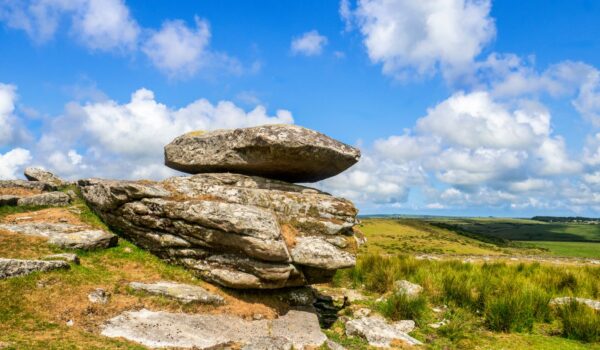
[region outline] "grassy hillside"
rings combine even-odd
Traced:
[[[567,256],[593,258],[600,258],[600,225],[592,224],[568,223],[550,223],[531,220],[519,219],[478,218],[476,219],[444,219],[428,220],[430,224],[441,226],[461,234],[479,238],[483,240],[498,240],[498,243],[527,243],[522,246],[537,247],[547,250],[550,254],[558,256]]]

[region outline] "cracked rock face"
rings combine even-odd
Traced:
[[[153,348],[178,348],[211,349],[223,348],[234,343],[243,345],[245,349],[288,349],[292,347],[296,349],[314,349],[322,345],[327,339],[320,329],[317,317],[313,312],[302,310],[291,310],[285,315],[273,320],[262,320],[246,321],[236,316],[225,314],[188,314],[161,312],[155,312],[143,309],[139,311],[130,311],[113,318],[103,327],[102,335],[110,337],[121,337],[144,345]]]
[[[227,172],[259,176],[291,182],[315,182],[337,175],[357,162],[360,157],[360,151],[318,132],[294,125],[265,125],[256,127],[214,131],[205,133],[193,132],[178,137],[165,147],[165,164],[174,169],[193,174]]]
[[[251,288],[270,289],[297,286],[328,281],[337,269],[355,265],[353,232],[357,211],[351,202],[310,188],[275,180],[229,173],[215,173],[172,178],[159,182],[140,181],[82,180],[79,184],[86,201],[108,224],[140,246],[169,261],[183,265],[193,270],[203,279],[232,288]],[[331,244],[333,237],[347,241],[347,245]]]
[[[68,263],[64,261],[54,261],[32,260],[8,259],[0,258],[0,279],[2,279],[26,275],[38,271],[49,271],[59,269],[67,269],[70,267]]]
[[[11,232],[28,235],[48,238],[48,243],[67,249],[82,249],[87,250],[108,248],[116,245],[118,237],[112,234],[102,230],[92,229],[85,226],[75,225],[64,223],[32,223],[10,224],[4,224],[0,223],[0,228]]]

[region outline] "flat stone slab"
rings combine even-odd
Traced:
[[[0,228],[11,232],[33,236],[44,237],[48,238],[48,242],[63,248],[72,249],[82,249],[87,250],[107,248],[116,245],[119,238],[115,235],[102,230],[96,230],[83,226],[64,223],[41,223],[0,224]]]
[[[152,294],[165,296],[176,299],[184,303],[188,303],[195,302],[215,305],[224,304],[225,300],[221,296],[211,293],[202,287],[191,285],[165,281],[161,281],[154,283],[150,283],[130,282],[129,287],[135,290],[142,291]]]
[[[71,199],[66,193],[60,192],[50,192],[24,197],[18,199],[17,204],[19,206],[66,206],[70,204]]]
[[[0,188],[20,188],[33,190],[44,191],[52,191],[56,189],[56,187],[52,185],[47,183],[34,181],[18,180],[0,180]]]
[[[385,319],[379,316],[372,316],[368,317],[362,317],[348,321],[346,324],[346,336],[358,336],[366,339],[371,346],[378,347],[390,347],[392,341],[401,341],[409,345],[421,345],[421,342],[406,333],[414,329],[414,322],[407,320],[397,322],[392,324],[387,322]]]
[[[152,348],[183,348],[206,349],[237,343],[245,346],[263,342],[268,338],[277,338],[277,344],[282,344],[281,348],[286,349],[287,343],[291,343],[295,349],[303,349],[309,347],[319,347],[328,339],[321,331],[316,314],[308,311],[298,310],[292,310],[275,320],[261,320],[247,321],[237,316],[225,314],[193,314],[158,312],[142,309],[143,310],[126,312],[112,319],[104,326],[101,334],[108,337],[121,337]]]
[[[263,177],[291,182],[316,182],[337,175],[357,162],[360,157],[360,150],[335,140],[321,133],[295,125],[265,125],[256,127],[213,131],[209,132],[193,132],[178,137],[165,147],[165,164],[174,169],[189,173],[229,172]]]
[[[26,275],[38,271],[49,271],[59,269],[67,269],[71,267],[67,262],[63,261],[26,260],[16,259],[8,259],[0,258],[0,279],[2,279]]]

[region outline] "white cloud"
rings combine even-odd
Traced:
[[[137,41],[140,29],[136,21],[131,18],[128,8],[122,0],[88,0],[82,2],[81,8],[76,12],[73,18],[73,33],[87,48],[98,50],[127,49],[133,49],[137,46]]]
[[[16,92],[16,87],[12,85],[2,84],[0,82],[0,146],[5,145],[11,142],[13,138],[13,131],[14,120],[13,113],[15,108]]]
[[[133,93],[130,102],[123,104],[110,100],[82,104],[72,103],[67,106],[64,115],[53,120],[40,140],[36,149],[35,160],[52,169],[60,170],[63,176],[72,177],[92,176],[124,178],[161,178],[176,173],[163,165],[163,147],[178,135],[194,130],[212,130],[222,128],[233,128],[276,123],[293,123],[292,114],[286,110],[277,110],[274,116],[268,115],[266,109],[260,105],[249,111],[244,110],[229,101],[221,101],[215,104],[203,99],[199,99],[181,108],[171,108],[157,101],[152,91],[145,89],[139,89]]]
[[[31,159],[31,155],[29,151],[25,149],[20,148],[16,148],[4,154],[0,154],[0,179],[13,179],[17,177],[22,167],[28,163]]]
[[[362,33],[368,54],[372,62],[383,64],[383,73],[399,78],[405,78],[412,75],[430,75],[440,68],[448,78],[468,72],[474,60],[485,46],[495,37],[495,27],[493,19],[489,16],[491,5],[488,0],[444,0],[422,1],[400,0],[359,0],[355,12],[349,13],[347,2],[342,2],[340,12],[345,20],[352,18]]]
[[[166,21],[162,25],[160,30],[152,33],[142,49],[154,65],[171,76],[180,75],[192,75],[202,66],[208,63],[210,53],[207,50],[210,39],[211,33],[207,22],[195,17],[195,28],[190,28],[183,21],[179,20]]]
[[[303,34],[299,37],[293,39],[291,43],[291,49],[292,53],[297,54],[301,54],[307,56],[314,56],[319,55],[323,52],[323,47],[327,44],[328,40],[325,36],[319,34],[317,30],[313,30]]]
[[[526,148],[536,142],[537,138],[546,136],[549,132],[549,124],[550,116],[546,110],[531,105],[523,106],[523,109],[510,110],[504,106],[494,101],[488,92],[475,92],[468,94],[459,91],[446,100],[429,110],[427,115],[417,121],[416,129],[425,134],[432,134],[439,137],[449,144],[473,148],[480,147],[521,149]]]
[[[69,18],[71,22],[71,34],[80,41],[82,45],[94,50],[131,49],[135,48],[140,30],[138,24],[130,15],[129,10],[122,0],[39,0],[17,1],[8,0],[0,4],[0,20],[5,22],[8,27],[24,30],[35,42],[42,43],[48,41],[54,36],[63,18]]]

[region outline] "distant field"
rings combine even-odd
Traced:
[[[517,248],[506,246],[501,246],[461,235],[452,230],[438,227],[424,220],[411,218],[391,219],[363,219],[360,229],[366,236],[369,244],[365,248],[368,252],[393,254],[400,253],[444,254],[473,255],[521,254],[526,252],[532,254],[541,254],[542,250]]]
[[[523,243],[532,244],[537,247],[543,248],[548,250],[550,254],[557,256],[577,257],[584,258],[596,258],[600,259],[600,243],[582,242],[560,242],[538,241],[523,242]]]
[[[587,258],[600,258],[600,225],[573,223],[549,223],[525,219],[495,218],[365,218],[361,228],[370,242],[367,249],[371,252],[402,253],[474,254],[479,255],[520,254],[548,255]]]

